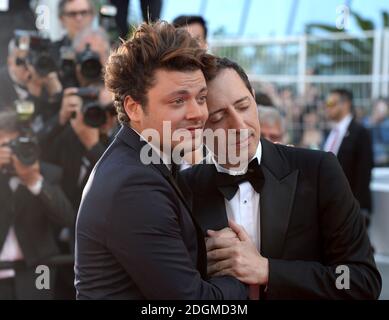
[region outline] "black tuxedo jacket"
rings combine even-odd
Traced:
[[[265,181],[260,197],[260,226],[261,254],[269,259],[269,281],[266,295],[266,299],[299,299],[378,298],[381,287],[381,278],[376,268],[370,244],[360,212],[358,204],[354,198],[346,179],[334,155],[327,153],[276,145],[261,139],[262,147],[261,166],[263,170]],[[181,172],[180,182],[185,193],[192,193],[193,214],[205,233],[207,229],[217,230],[228,226],[225,201],[215,184],[216,167],[212,164],[202,164]],[[340,265],[348,265],[350,272],[350,290],[337,290],[336,285],[336,268]]]
[[[350,124],[339,149],[337,157],[349,182],[354,195],[359,202],[361,208],[371,211],[372,207],[371,194],[370,189],[371,171],[373,167],[373,156],[372,143],[369,131],[353,119]]]
[[[206,279],[206,256],[204,240],[200,230],[193,222],[190,211],[182,194],[165,164],[143,164],[140,159],[141,150],[145,143],[141,141],[139,135],[130,128],[124,126],[94,169],[84,190],[76,225],[76,257],[75,266],[77,295],[78,299],[245,299],[247,295],[247,287],[232,277],[222,277]]]

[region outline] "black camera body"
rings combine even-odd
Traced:
[[[38,74],[43,77],[47,76],[50,72],[58,71],[58,65],[56,57],[57,55],[55,47],[51,40],[34,31],[16,30],[14,34],[17,47],[20,49],[28,51],[26,59],[27,62],[32,65]]]
[[[82,111],[84,118],[84,123],[93,128],[98,128],[105,124],[107,120],[106,109],[102,106],[101,106],[98,100],[100,89],[95,87],[86,87],[82,88],[79,88],[76,95],[82,98],[83,102]]]
[[[44,77],[48,75],[49,73],[53,72],[58,71],[58,66],[55,57],[55,50],[50,40],[38,36],[34,36],[30,38],[30,46],[29,53],[27,57],[28,61],[34,68],[40,76]]]
[[[16,156],[21,163],[27,166],[34,164],[39,158],[40,150],[39,145],[37,141],[34,137],[24,136],[20,136],[12,140],[5,145],[9,147]]]
[[[90,49],[90,44],[87,44],[85,50],[77,54],[76,59],[77,63],[80,67],[81,75],[87,80],[92,82],[94,81],[98,81],[102,79],[102,65],[100,61],[100,57],[98,53]]]

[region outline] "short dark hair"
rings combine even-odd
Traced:
[[[65,11],[65,6],[70,2],[75,1],[73,0],[60,0],[58,4],[58,16],[61,17],[64,15]],[[88,3],[91,9],[93,14],[95,14],[96,9],[93,1],[91,0],[87,0]]]
[[[265,93],[261,92],[256,92],[255,97],[256,104],[262,106],[274,106],[274,105],[271,98]]]
[[[343,88],[336,88],[331,90],[330,89],[330,94],[338,94],[340,97],[342,101],[346,101],[350,102],[351,106],[353,103],[353,94],[350,90]]]
[[[216,71],[213,77],[209,80],[211,80],[215,77],[222,71],[228,69],[232,69],[237,73],[244,83],[248,90],[249,90],[250,94],[254,96],[253,90],[251,84],[247,75],[241,66],[240,66],[235,62],[227,58],[216,57]]]
[[[173,20],[173,24],[176,28],[183,27],[184,27],[191,24],[198,23],[201,25],[204,31],[204,39],[208,39],[207,38],[208,33],[207,24],[203,17],[196,15],[180,15]]]
[[[163,21],[159,21],[151,24],[145,23],[141,24],[135,31],[130,39],[122,43],[120,47],[110,55],[105,71],[105,85],[114,95],[114,102],[117,110],[119,121],[124,124],[129,124],[130,120],[125,112],[123,104],[126,96],[130,96],[135,101],[141,104],[144,109],[147,105],[147,92],[154,84],[156,70],[161,69],[179,71],[190,71],[201,70],[206,80],[210,78],[215,70],[215,57],[199,47],[198,43],[185,29],[177,29],[173,25]]]

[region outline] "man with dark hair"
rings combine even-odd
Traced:
[[[219,141],[207,141],[211,153],[207,162],[182,172],[182,189],[192,193],[193,214],[207,237],[208,276],[231,275],[250,286],[250,299],[378,299],[381,287],[381,278],[375,264],[371,247],[359,209],[340,166],[334,156],[330,153],[300,149],[272,143],[260,137],[260,128],[254,96],[245,73],[236,63],[220,57],[217,61],[216,75],[207,82],[208,90],[207,102],[209,114],[205,129],[215,132],[226,131],[226,139]],[[232,162],[231,152],[245,155],[240,162]]]
[[[350,184],[352,192],[358,201],[367,222],[369,221],[369,214],[372,208],[370,188],[371,172],[373,165],[373,155],[371,138],[368,130],[356,121],[353,115],[353,95],[351,91],[341,88],[332,90],[327,98],[326,109],[327,116],[332,123],[332,128],[324,144],[324,151],[329,151],[336,155]]]
[[[207,42],[207,37],[208,31],[206,22],[203,17],[199,16],[191,15],[183,15],[176,17],[173,21],[173,25],[178,28],[185,28],[191,35],[193,37],[197,40],[201,48],[206,49],[208,45]]]
[[[201,130],[207,117],[206,99],[207,91],[206,82],[214,68],[214,57],[199,48],[197,42],[184,30],[177,29],[163,21],[152,25],[143,24],[138,28],[131,39],[125,42],[110,57],[106,67],[105,80],[107,88],[114,94],[116,106],[122,126],[114,141],[94,168],[83,194],[76,226],[76,257],[75,266],[77,299],[246,299],[247,288],[237,280],[229,276],[208,278],[206,274],[206,256],[204,239],[191,214],[189,207],[173,177],[174,169],[169,159],[172,155],[171,147],[177,147],[179,143],[174,137],[175,133],[182,131],[189,132],[190,139],[183,142],[192,147],[202,141],[196,130]],[[158,137],[149,141],[149,131]],[[171,125],[168,130],[164,130],[164,121]]]

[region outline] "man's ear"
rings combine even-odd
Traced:
[[[143,113],[142,106],[137,102],[130,96],[129,95],[125,97],[123,105],[126,113],[132,123],[136,123],[141,121],[141,117]]]
[[[252,94],[255,101],[256,95],[254,88],[252,88]]]

